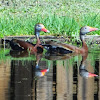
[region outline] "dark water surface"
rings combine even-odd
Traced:
[[[36,58],[33,54],[31,57],[24,56],[22,57],[18,56],[21,54],[19,52],[16,58],[15,56],[10,54],[9,56],[7,53],[5,58],[4,56],[1,60],[0,58],[0,100],[100,100],[100,96],[99,98],[100,92],[99,93],[100,85],[100,77],[88,77],[88,72],[91,72],[96,74],[99,75],[100,59],[100,53],[96,53],[92,52],[87,55],[87,58],[85,58],[80,55],[79,55],[72,57],[68,56],[70,55],[56,56],[46,56],[45,58],[44,54],[42,55],[36,55]],[[21,53],[24,54],[26,53]],[[83,62],[82,60],[83,57]],[[36,61],[37,58],[37,63]]]

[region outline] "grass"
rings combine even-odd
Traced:
[[[88,1],[82,0],[41,0],[20,0],[22,1],[13,0],[13,2],[9,1],[11,0],[7,0],[3,2],[5,3],[1,3],[0,10],[0,37],[15,35],[33,35],[34,33],[34,25],[37,23],[43,23],[48,30],[50,30],[50,33],[43,33],[42,31],[41,35],[56,35],[73,36],[78,35],[80,27],[87,25],[99,28],[100,24],[100,4],[99,0],[86,0]],[[91,34],[96,34],[100,35],[100,32],[98,31],[94,32]]]

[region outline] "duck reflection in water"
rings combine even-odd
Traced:
[[[45,59],[52,60],[64,60],[69,59],[79,54],[76,53],[72,53],[64,54],[52,54],[54,53],[51,54],[47,52],[46,51],[45,58]]]
[[[11,54],[9,55],[16,58],[25,57],[29,57],[31,53],[32,52],[30,52],[26,50],[20,51],[10,50],[9,54]]]
[[[82,59],[81,63],[79,67],[79,72],[81,76],[85,78],[93,77],[97,77],[99,76],[95,74],[90,72],[87,70],[86,71],[86,66],[85,65],[87,64],[85,64],[88,54],[89,53],[84,53],[86,54],[82,55]]]
[[[41,54],[37,54],[36,57],[36,62],[35,71],[35,75],[36,77],[40,77],[44,76],[48,71],[49,73],[49,69],[41,69],[39,65],[39,63],[41,59],[42,55]]]
[[[39,65],[39,63],[41,59],[43,54],[41,53],[36,53],[34,54],[36,58],[35,74],[36,77],[40,77],[44,76],[48,71],[49,73],[49,69],[41,69]],[[16,58],[25,57],[29,57],[30,53],[32,56],[32,53],[26,50],[22,51],[19,51],[11,50],[10,53],[11,56]]]
[[[86,78],[91,77],[98,77],[98,75],[90,72],[86,69],[86,63],[85,65],[88,54],[88,52],[81,54],[82,58],[81,65],[80,63],[79,69],[79,73],[81,76]],[[55,54],[45,55],[45,58],[49,60],[66,60],[71,58],[75,56],[76,56],[80,55],[76,53],[70,53],[72,54],[67,54],[57,55]]]

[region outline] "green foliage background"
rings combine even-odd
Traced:
[[[37,23],[43,23],[48,30],[50,30],[50,33],[41,33],[41,35],[64,35],[69,36],[78,35],[80,27],[86,25],[99,28],[100,26],[100,1],[98,0],[4,0],[0,1],[0,37],[15,35],[34,35],[34,25]],[[94,32],[91,33],[100,35],[100,32],[98,31]]]

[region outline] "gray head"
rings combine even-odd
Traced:
[[[80,31],[80,35],[84,35],[92,31],[94,31],[98,30],[98,28],[94,28],[89,26],[85,26],[81,28]]]
[[[90,32],[98,30],[98,28],[94,28],[89,26],[85,26],[81,28],[80,31],[80,39],[83,40],[84,40],[84,35]]]
[[[48,32],[50,31],[46,29],[43,24],[39,23],[35,25],[35,35],[39,37],[40,31],[47,32]]]

